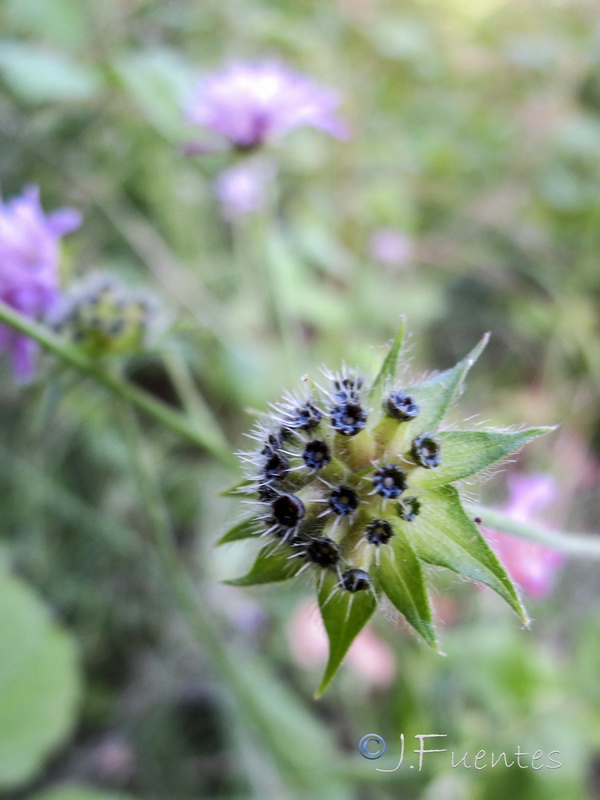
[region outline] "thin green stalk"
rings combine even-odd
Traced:
[[[224,444],[216,440],[214,436],[194,425],[181,414],[137,388],[122,378],[99,365],[96,361],[89,358],[74,346],[59,339],[49,330],[17,313],[0,301],[0,321],[35,340],[46,349],[58,356],[68,364],[104,386],[117,396],[133,405],[187,440],[208,452],[226,466],[231,467],[235,464],[234,458]]]
[[[219,439],[219,443],[223,450],[228,450],[228,445],[223,436],[218,422],[196,385],[188,364],[180,351],[173,348],[164,348],[161,354],[163,362],[188,415],[198,423],[214,431],[213,435],[215,440]]]
[[[486,507],[469,504],[469,511],[481,518],[484,527],[493,529],[560,550],[571,556],[586,558],[600,558],[600,536],[595,534],[589,534],[550,530],[538,524],[533,523],[516,521],[504,512]]]

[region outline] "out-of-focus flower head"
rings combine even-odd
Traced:
[[[338,138],[346,138],[347,124],[335,113],[340,101],[336,92],[321,87],[277,61],[266,61],[256,64],[233,62],[221,71],[202,79],[186,108],[189,121],[218,134],[234,147],[244,150],[254,149],[297,127],[308,126],[323,130]]]
[[[265,206],[269,186],[275,175],[276,169],[274,163],[265,159],[254,158],[249,160],[244,160],[220,173],[215,182],[215,190],[220,206],[223,217],[230,222],[234,222],[259,211]]]
[[[404,233],[394,228],[383,227],[375,230],[371,235],[368,246],[369,254],[372,259],[386,266],[403,266],[410,262],[415,253],[414,241]]]
[[[26,188],[20,196],[4,202],[0,197],[0,299],[9,306],[29,318],[33,319],[43,317],[50,313],[55,306],[60,295],[59,278],[59,239],[79,227],[81,220],[80,212],[72,209],[62,209],[45,215],[40,203],[38,187],[32,186]],[[14,375],[20,381],[28,380],[33,373],[38,345],[31,339],[3,325],[0,328],[0,351],[8,350]]]
[[[156,302],[145,293],[128,289],[113,275],[102,273],[94,273],[72,286],[62,299],[50,321],[56,332],[76,344],[92,357],[102,357],[132,353],[142,348],[146,344],[149,329],[156,319]]]
[[[494,531],[486,533],[488,539],[514,581],[529,595],[540,598],[547,596],[552,590],[556,574],[566,558],[561,552],[536,543]],[[555,479],[546,474],[535,474],[530,476],[516,475],[510,476],[508,481],[509,499],[504,509],[515,521],[524,522],[532,521],[541,512],[551,505],[556,496],[557,485]]]

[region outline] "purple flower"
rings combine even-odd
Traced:
[[[318,86],[309,79],[292,71],[279,62],[268,61],[257,64],[232,63],[220,72],[207,76],[202,80],[187,107],[187,114],[190,122],[208,129],[223,137],[233,146],[242,149],[255,148],[297,127],[310,126],[323,130],[339,139],[347,136],[347,125],[335,113],[340,99],[335,92]]]
[[[25,316],[33,319],[46,316],[54,307],[59,297],[59,285],[58,266],[60,237],[77,228],[81,222],[81,215],[73,209],[61,209],[46,216],[41,208],[38,187],[31,186],[26,188],[20,196],[5,202],[0,198],[0,300]],[[31,377],[38,345],[33,340],[4,325],[0,325],[0,351],[8,350],[14,375],[21,382]]]
[[[275,175],[275,166],[272,162],[262,159],[244,160],[220,173],[215,182],[215,191],[220,204],[223,217],[230,222],[234,222],[262,209],[266,203],[268,187]]]
[[[558,551],[539,544],[494,531],[485,532],[496,553],[505,566],[513,580],[522,587],[525,592],[539,598],[546,596],[552,590],[555,574],[564,561],[564,555]],[[528,476],[518,475],[508,477],[509,500],[504,509],[514,520],[521,522],[531,521],[542,511],[551,505],[556,495],[556,481],[548,474],[535,474]]]

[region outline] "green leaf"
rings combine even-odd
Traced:
[[[368,395],[370,401],[379,400],[384,388],[395,379],[400,355],[404,338],[406,326],[405,320],[403,317],[394,339],[391,344],[389,350],[384,359],[380,369],[371,386]]]
[[[225,581],[228,585],[241,586],[248,586],[282,581],[287,580],[295,576],[304,564],[300,557],[292,557],[293,551],[287,544],[279,542],[265,546],[259,553],[249,573],[239,578]]]
[[[81,62],[77,62],[64,54],[47,50],[36,45],[19,42],[0,41],[0,75],[13,92],[23,101],[31,103],[66,102],[88,100],[96,96],[103,87],[102,77],[98,70]]]
[[[259,531],[259,527],[255,517],[251,517],[243,520],[227,531],[216,543],[217,546],[227,543],[250,538],[257,535]]]
[[[335,675],[354,639],[358,635],[374,612],[377,602],[374,592],[369,590],[364,590],[353,593],[335,587],[338,583],[338,576],[334,573],[328,573],[323,581],[318,594],[318,600],[322,618],[329,640],[329,658],[322,681],[315,695],[316,699],[321,696]]]
[[[120,793],[107,792],[96,789],[83,786],[75,786],[70,784],[63,787],[59,787],[33,795],[27,800],[134,800],[133,796]]]
[[[241,495],[245,495],[252,496],[256,493],[254,488],[256,481],[250,478],[245,478],[227,489],[222,491],[220,494],[221,497],[238,497]]]
[[[438,649],[436,637],[432,622],[431,611],[421,566],[417,557],[403,532],[398,527],[388,546],[380,547],[379,562],[371,570],[382,590],[415,630],[434,648]]]
[[[75,723],[81,687],[76,646],[72,637],[52,620],[47,608],[25,583],[13,576],[4,567],[0,568],[0,788],[12,788],[32,779],[41,771],[46,760],[70,733]]]
[[[419,496],[421,503],[419,514],[413,522],[403,523],[403,527],[414,551],[421,560],[434,565],[445,567],[471,580],[483,583],[503,597],[527,625],[529,621],[512,581],[471,518],[464,512],[458,493],[454,487],[445,487],[440,489],[428,489]]]
[[[476,347],[463,359],[452,368],[434,376],[424,382],[402,390],[407,394],[413,396],[420,409],[418,416],[412,421],[403,426],[404,441],[408,441],[419,433],[434,431],[437,427],[461,392],[467,374],[476,361],[487,344],[490,334],[486,333]]]
[[[512,432],[487,431],[452,431],[439,433],[435,436],[440,441],[441,457],[441,466],[431,469],[418,468],[410,473],[409,483],[411,487],[420,488],[444,486],[455,481],[475,474],[517,450],[532,439],[556,428],[550,427],[541,427]]]
[[[153,48],[116,59],[112,66],[116,76],[144,115],[146,120],[160,133],[170,140],[181,141],[189,134],[182,109],[189,97],[194,84],[194,75],[186,61],[177,52],[164,48]]]

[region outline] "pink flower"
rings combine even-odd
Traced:
[[[55,306],[60,295],[58,270],[59,252],[59,238],[80,226],[81,218],[79,212],[69,209],[62,209],[45,216],[40,204],[38,187],[30,186],[23,191],[22,195],[6,202],[0,200],[0,300],[30,319],[46,316]],[[7,350],[10,355],[13,373],[18,380],[23,381],[31,377],[38,347],[36,342],[5,325],[0,325],[0,351]]]
[[[370,237],[368,248],[370,257],[374,260],[386,266],[403,266],[411,261],[414,257],[415,249],[413,240],[407,235],[396,229],[383,227],[375,230]]]
[[[335,113],[339,103],[338,95],[330,90],[318,86],[309,79],[289,69],[277,61],[268,61],[258,64],[232,63],[219,72],[202,79],[187,107],[189,121],[223,137],[234,147],[245,149],[255,148],[297,127],[309,126],[323,130],[340,139],[347,135],[346,125]]]
[[[261,210],[266,203],[268,187],[275,175],[275,165],[269,161],[256,159],[250,160],[244,160],[220,173],[215,182],[215,189],[220,205],[223,217],[228,221],[233,222]]]
[[[328,654],[328,640],[317,605],[309,601],[303,601],[296,609],[288,629],[288,635],[293,658],[299,664],[308,668],[318,666],[326,662]],[[367,627],[355,639],[348,652],[346,662],[350,668],[370,686],[383,689],[394,681],[396,671],[394,656],[388,646],[383,642]]]
[[[484,531],[499,558],[506,568],[513,580],[522,587],[525,592],[539,598],[547,596],[552,589],[556,573],[564,561],[564,555],[560,552],[539,544],[501,533]],[[551,505],[556,495],[556,482],[551,476],[544,474],[536,474],[528,476],[516,475],[508,478],[509,500],[504,510],[515,520],[521,522],[531,521],[542,511]]]

